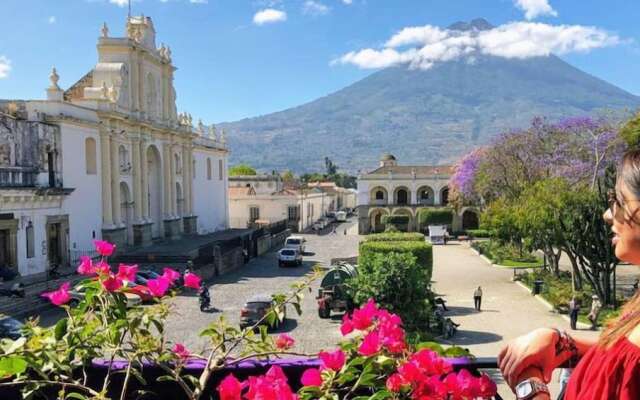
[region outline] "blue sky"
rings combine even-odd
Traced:
[[[525,57],[539,51],[561,52],[562,58],[579,68],[635,94],[640,94],[640,23],[640,2],[627,0],[263,0],[133,0],[133,14],[144,14],[153,18],[160,42],[171,46],[174,63],[178,68],[175,80],[179,111],[186,111],[208,123],[236,120],[289,108],[331,93],[372,73],[376,67],[403,64],[425,68],[465,49],[453,44],[444,28],[457,21],[483,17],[502,30],[472,45],[500,56]],[[123,36],[127,8],[114,4],[125,0],[0,0],[3,17],[0,26],[0,98],[28,99],[43,98],[51,66],[57,66],[61,86],[68,87],[94,66],[96,59],[95,45],[102,23],[107,22],[112,36]]]

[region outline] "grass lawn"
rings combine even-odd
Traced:
[[[499,265],[514,268],[531,268],[542,267],[543,265],[543,261],[539,259],[537,261],[533,262],[514,261],[509,259],[507,259],[502,261]]]

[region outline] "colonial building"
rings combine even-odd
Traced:
[[[246,228],[255,224],[270,224],[285,220],[290,228],[295,231],[303,231],[309,228],[335,206],[337,200],[335,195],[316,187],[295,188],[284,188],[280,177],[272,175],[259,175],[255,176],[237,176],[229,178],[229,198],[230,224],[232,228]]]
[[[310,182],[307,187],[314,188],[319,188],[329,195],[335,197],[335,203],[331,204],[329,208],[332,211],[341,210],[347,208],[352,209],[356,208],[357,202],[357,191],[353,189],[349,189],[337,186],[335,182]]]
[[[227,149],[224,136],[200,123],[194,128],[192,116],[176,111],[176,94],[173,83],[175,68],[172,63],[171,50],[164,45],[158,47],[153,23],[150,17],[131,17],[127,19],[125,37],[111,37],[105,24],[97,44],[98,60],[94,68],[65,91],[58,85],[59,77],[55,67],[51,74],[46,100],[0,101],[0,264],[18,269],[23,276],[43,272],[50,264],[68,264],[79,254],[92,249],[92,240],[101,238],[114,242],[121,247],[147,245],[155,238],[176,238],[183,234],[206,233],[228,228],[227,177]]]
[[[420,209],[427,207],[445,207],[448,203],[449,189],[447,185],[453,170],[452,166],[400,166],[393,155],[387,154],[382,157],[378,168],[370,172],[358,176],[358,198],[359,234],[384,231],[385,227],[383,221],[383,215],[405,215],[409,217],[409,224],[408,229],[412,231],[422,231],[425,227],[418,226],[418,213]],[[466,207],[454,213],[451,230],[455,231],[476,228],[478,224],[477,211],[471,207]]]

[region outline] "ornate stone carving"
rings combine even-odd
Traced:
[[[217,136],[216,129],[214,124],[213,124],[209,126],[208,132],[208,136],[214,140],[217,140]]]
[[[51,90],[60,90],[60,87],[58,86],[59,76],[57,72],[55,67],[53,67],[51,73],[49,77],[51,84],[49,88]]]
[[[102,27],[101,29],[101,33],[103,38],[107,38],[109,34],[109,29],[106,22],[104,22]]]

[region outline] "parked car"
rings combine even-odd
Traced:
[[[303,260],[303,256],[297,249],[293,248],[282,248],[278,253],[278,263],[279,267],[282,267],[290,265],[294,265],[298,266],[302,265]]]
[[[264,317],[270,309],[276,305],[276,304],[271,295],[257,295],[250,298],[245,304],[240,313],[240,327],[244,329],[245,328],[254,325]],[[280,326],[281,322],[277,320],[271,328],[276,329]],[[286,320],[286,306],[285,308],[283,321]],[[261,325],[268,325],[265,320]]]
[[[340,211],[336,213],[336,221],[339,222],[346,222],[347,220],[347,212],[345,211]]]
[[[69,291],[71,298],[70,302],[73,304],[77,304],[83,300],[85,296],[86,287],[79,285]],[[132,293],[124,293],[127,301],[126,306],[129,308],[142,304],[142,299],[139,295]]]
[[[298,250],[299,254],[304,254],[305,250],[305,247],[306,239],[300,236],[289,236],[285,241],[284,248],[292,248]]]
[[[132,282],[127,282],[126,285],[128,292],[133,294],[139,296],[144,303],[153,301],[154,297],[146,286]]]
[[[18,320],[14,318],[8,317],[2,317],[0,320],[0,338],[7,338],[12,340],[16,340],[23,336],[22,329],[24,326],[24,324]]]

